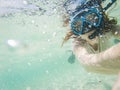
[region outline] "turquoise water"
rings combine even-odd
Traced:
[[[68,60],[71,54],[70,50],[72,49],[71,45],[71,41],[67,42],[61,49],[61,44],[64,36],[66,32],[66,28],[62,26],[62,21],[61,14],[56,13],[56,12],[59,8],[55,9],[53,13],[49,13],[49,10],[51,10],[50,5],[47,4],[45,7],[41,2],[43,0],[36,0],[34,1],[30,0],[35,4],[30,5],[30,7],[25,6],[19,2],[21,4],[16,6],[18,7],[4,4],[3,7],[1,5],[0,10],[2,11],[6,10],[7,11],[5,12],[0,12],[0,67],[0,90],[110,90],[116,79],[116,75],[104,75],[86,72],[84,69],[76,59],[73,63],[68,62]],[[117,17],[119,23],[120,16],[119,15],[120,10],[119,9],[120,4],[119,6],[120,1],[118,1],[117,7],[115,7],[112,14],[110,15]],[[39,5],[48,11],[44,14],[42,16],[41,11],[38,11],[38,5]],[[12,12],[8,11],[7,10],[12,8],[9,7],[15,8],[11,10],[13,11]],[[11,1],[10,0],[6,3],[11,3]],[[53,4],[51,4],[51,6],[56,6]],[[1,0],[1,2],[3,1],[5,0]],[[52,0],[51,3],[53,3]],[[57,0],[55,1],[58,2]],[[32,10],[31,8],[32,5]]]

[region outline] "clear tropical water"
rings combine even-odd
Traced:
[[[50,1],[52,0],[26,0],[28,1],[22,0],[0,0],[0,90],[110,90],[116,79],[116,75],[104,75],[86,72],[84,69],[77,60],[73,61],[67,61],[73,58],[74,60],[74,56],[70,58],[72,46],[71,48],[71,41],[67,42],[61,49],[61,44],[64,36],[66,32],[66,28],[62,26],[62,16],[63,12],[62,5],[64,1],[56,0]],[[120,19],[119,10],[120,5],[120,1],[119,0],[117,5],[111,13],[111,15],[117,17],[119,23]]]

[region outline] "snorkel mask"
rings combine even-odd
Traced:
[[[107,6],[103,8],[101,4],[101,3],[105,1],[106,0],[77,0],[73,2],[75,2],[82,1],[76,4],[80,4],[78,6],[74,7],[75,9],[70,12],[70,10],[68,10],[68,12],[70,16],[70,25],[72,32],[76,35],[81,35],[89,32],[93,30],[94,30],[94,33],[89,36],[90,39],[93,39],[95,36],[100,35],[101,35],[105,27],[105,25],[106,21],[105,23],[106,18],[105,11],[110,7],[111,7],[112,4],[115,3],[116,0],[111,0],[111,2],[106,5]],[[67,6],[66,4],[65,2],[65,6]],[[70,2],[69,3],[70,5]]]

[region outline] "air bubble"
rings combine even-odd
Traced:
[[[13,40],[11,39],[7,41],[7,44],[12,47],[16,47],[19,46],[19,42],[15,40]]]
[[[23,3],[23,4],[27,5],[28,3],[28,2],[24,0]]]
[[[102,40],[102,44],[103,43],[106,41]]]
[[[103,36],[104,35],[100,35],[101,39]]]
[[[88,11],[87,7],[84,11]]]
[[[44,50],[46,50],[46,48],[41,48]]]
[[[46,34],[46,32],[44,31],[41,33]]]
[[[26,87],[26,90],[31,90],[31,87],[27,86],[29,87]]]
[[[9,72],[13,71],[9,68],[8,71]]]
[[[88,27],[91,28],[93,26],[89,25]]]
[[[97,15],[95,18],[96,19],[98,19]]]
[[[41,62],[42,62],[42,59],[38,60]]]
[[[31,66],[31,63],[30,62],[26,63],[29,65],[27,66]]]
[[[44,28],[47,28],[47,25],[44,25]]]
[[[31,21],[33,25],[35,22],[34,20]]]
[[[116,35],[119,33],[116,31],[115,34]]]
[[[96,25],[96,23],[93,24]]]
[[[49,42],[50,42],[50,39],[46,40]]]
[[[47,75],[49,72],[48,70],[45,71]]]
[[[55,37],[57,33],[55,31],[53,34],[53,37]]]

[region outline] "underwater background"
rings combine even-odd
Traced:
[[[0,90],[111,90],[112,86],[114,83],[117,77],[117,75],[108,75],[92,73],[86,71],[75,58],[72,54],[72,40],[69,40],[62,48],[61,45],[64,37],[67,31],[67,30],[63,25],[62,16],[65,12],[63,6],[63,2],[64,4],[65,0],[0,0]],[[112,10],[111,10],[109,15],[112,16],[117,17],[118,23],[119,25],[120,23],[120,0],[117,0],[117,6]],[[111,0],[107,0],[108,3]]]

